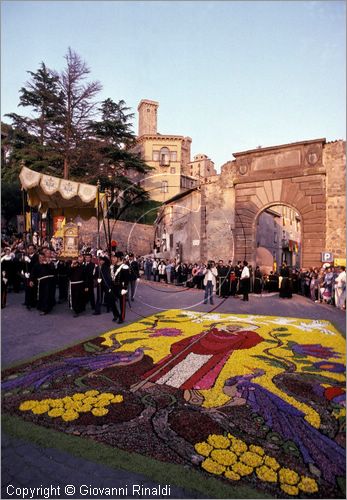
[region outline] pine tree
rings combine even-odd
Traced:
[[[58,85],[58,78],[54,76],[44,63],[42,62],[39,68],[36,72],[28,71],[32,78],[20,90],[19,106],[30,109],[29,115],[20,115],[16,113],[12,113],[5,115],[12,119],[12,159],[12,167],[17,165],[20,160],[24,160],[26,165],[39,171],[48,171],[53,174],[58,173],[61,166],[55,145],[55,132],[60,123],[61,117],[62,96],[59,92]]]
[[[67,179],[71,175],[76,178],[84,176],[83,167],[85,166],[80,162],[83,157],[83,147],[88,139],[89,123],[95,114],[96,106],[95,98],[102,88],[100,82],[96,81],[88,82],[85,81],[91,71],[87,65],[76,52],[69,48],[65,57],[66,63],[66,67],[59,75],[55,73],[58,80],[63,101],[62,112],[62,125],[60,131],[60,148],[64,163],[64,178]]]
[[[93,160],[95,165],[99,165],[99,168],[94,171],[94,179],[99,178],[102,188],[109,187],[119,196],[123,212],[128,204],[132,203],[139,203],[144,200],[148,199],[148,195],[138,183],[139,176],[141,177],[151,169],[134,151],[136,143],[136,137],[132,129],[132,125],[131,121],[135,115],[129,112],[130,108],[126,107],[125,101],[121,100],[117,103],[109,98],[103,101],[99,110],[101,117],[99,121],[90,122],[90,132],[94,139],[95,154]]]

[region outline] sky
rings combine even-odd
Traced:
[[[232,153],[253,149],[325,137],[329,141],[345,138],[346,88],[346,14],[344,1],[98,1],[1,1],[1,116],[6,121],[4,114],[12,112],[23,113],[25,108],[18,108],[19,91],[28,79],[27,71],[36,71],[42,61],[51,69],[61,71],[64,67],[64,57],[69,46],[83,58],[91,69],[90,78],[101,82],[103,89],[97,98],[101,101],[109,97],[115,101],[124,100],[134,113],[134,132],[138,132],[137,107],[142,98],[159,101],[158,118],[158,132],[192,137],[192,154],[205,153],[213,160],[218,171],[223,164],[233,159]]]

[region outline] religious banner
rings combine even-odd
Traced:
[[[54,216],[53,219],[53,233],[55,237],[63,237],[63,228],[66,222],[65,217],[62,215],[58,216]]]

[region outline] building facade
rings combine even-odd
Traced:
[[[189,261],[219,259],[237,261],[246,260],[254,266],[259,265],[268,268],[285,260],[291,265],[304,268],[320,266],[323,252],[331,252],[336,259],[345,259],[346,250],[345,237],[346,231],[345,198],[346,168],[346,142],[341,140],[327,143],[325,139],[311,140],[235,153],[235,159],[223,165],[221,174],[202,179],[191,191],[165,202],[162,208],[162,214],[169,213],[173,214],[169,227],[164,228],[172,242],[169,256],[174,258],[176,245],[180,245],[183,258]],[[176,228],[183,215],[178,213],[175,221],[176,205],[189,207],[193,196],[196,209],[187,212],[184,218],[184,228]],[[162,230],[166,217],[158,217],[158,232]],[[270,249],[270,256],[261,255],[261,247]]]
[[[180,193],[188,190],[197,185],[198,179],[195,174],[195,170],[190,167],[196,161],[191,162],[191,138],[178,135],[163,135],[157,132],[157,119],[159,103],[155,101],[144,99],[138,105],[139,128],[138,133],[136,151],[147,164],[152,167],[152,171],[140,180],[142,186],[149,194],[152,199],[160,202],[164,202]],[[201,164],[207,164],[205,158]],[[212,167],[210,165],[208,168],[212,171]],[[200,155],[205,157],[207,160],[207,155]],[[206,171],[208,167],[203,167]]]

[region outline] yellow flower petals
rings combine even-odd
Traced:
[[[79,411],[80,412],[90,412],[92,410],[92,406],[87,404],[84,404],[80,406]]]
[[[226,437],[222,435],[218,435],[212,434],[213,435],[209,435],[207,440],[209,444],[213,446],[215,448],[227,449],[230,445],[230,440]]]
[[[54,408],[59,407],[63,407],[64,404],[62,400],[60,399],[54,399],[53,401],[52,399],[50,406]]]
[[[226,469],[226,468],[210,458],[207,458],[202,462],[201,467],[203,468],[208,472],[218,475],[222,474]]]
[[[84,399],[85,398],[85,394],[83,393],[75,393],[72,397],[73,400],[76,401],[80,401]]]
[[[303,491],[309,493],[314,493],[318,491],[318,486],[316,481],[312,478],[305,476],[301,476],[301,480],[298,485],[298,488]]]
[[[99,394],[98,398],[101,399],[101,398],[104,399],[108,399],[110,400],[114,398],[114,394],[110,393],[102,393],[100,394]]]
[[[195,449],[199,454],[203,456],[208,457],[210,453],[213,449],[213,447],[209,444],[205,442],[200,442],[195,444]]]
[[[227,478],[235,481],[240,480],[241,476],[233,471],[228,469],[229,470],[225,471],[224,476]]]
[[[36,400],[28,400],[23,402],[22,402],[19,407],[19,410],[23,411],[27,411],[32,410],[35,406],[39,404],[40,403]]]
[[[96,396],[100,393],[99,392],[98,390],[87,390],[89,391],[85,392],[85,396],[89,397],[90,396]]]
[[[32,410],[33,413],[36,414],[42,414],[47,412],[51,409],[50,408],[47,404],[37,404]]]
[[[82,401],[86,404],[90,404],[92,405],[98,402],[98,399],[97,398],[92,396],[89,396],[87,397]]]
[[[249,466],[254,467],[260,466],[263,462],[263,458],[259,455],[255,453],[249,451],[244,453],[240,456],[240,461]]]
[[[78,418],[79,416],[80,415],[76,412],[72,410],[68,411],[66,411],[66,412],[62,414],[62,419],[65,421],[72,421]]]
[[[92,410],[92,414],[95,416],[102,416],[106,415],[109,411],[108,409],[101,407],[99,408],[93,408]]]
[[[241,440],[237,439],[233,439],[235,440],[232,440],[231,449],[233,451],[238,455],[240,455],[246,452],[248,448],[246,443],[245,443]]]
[[[256,469],[256,473],[259,479],[266,482],[277,482],[278,478],[277,474],[274,470],[264,465]]]
[[[232,467],[232,470],[236,473],[242,476],[250,475],[253,471],[253,467],[248,466],[240,462],[236,462]]]
[[[220,464],[225,466],[229,466],[234,464],[237,460],[237,455],[231,451],[230,450],[226,450],[214,449],[211,453],[211,458],[216,461]]]
[[[250,451],[257,454],[261,456],[264,456],[265,452],[263,448],[259,446],[254,445],[250,445],[249,447],[249,451]]]
[[[291,486],[287,484],[281,484],[281,489],[286,493],[293,496],[298,495],[299,491],[298,487],[294,486]]]
[[[115,396],[114,397],[114,398],[109,401],[112,403],[119,403],[123,402],[124,399],[122,395],[117,395]]]
[[[264,460],[264,464],[266,465],[275,471],[277,471],[280,467],[280,465],[275,458],[271,457],[267,455],[265,455]]]
[[[281,483],[284,483],[288,485],[296,485],[299,481],[300,478],[298,474],[294,471],[290,469],[286,468],[281,468],[279,472],[279,479]]]
[[[48,416],[54,418],[62,416],[65,412],[65,410],[61,407],[55,407],[57,408],[53,408],[48,412]]]

